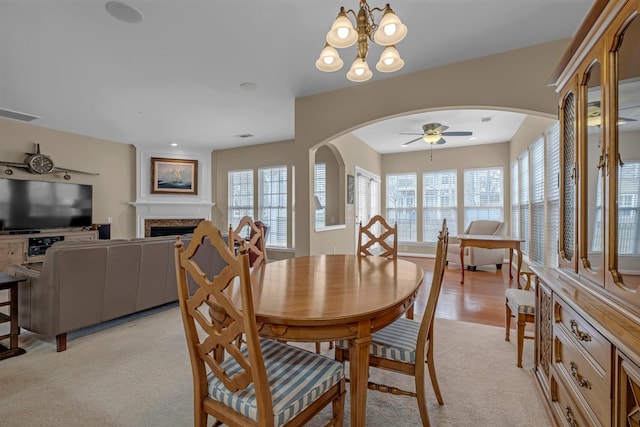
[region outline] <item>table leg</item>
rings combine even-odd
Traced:
[[[522,252],[521,252],[519,243],[518,243],[515,249],[518,257],[517,268],[517,274],[518,288],[520,288],[520,281],[519,283],[521,273],[522,259]]]
[[[513,249],[511,248],[509,248],[509,276],[511,281],[513,279],[512,268]],[[518,258],[520,261],[520,256]]]
[[[350,364],[350,385],[351,399],[350,403],[351,417],[351,426],[358,427],[365,427],[366,413],[367,389],[369,366],[369,356],[371,339],[370,332],[370,323],[363,327],[361,326],[357,339],[350,340],[350,348],[349,352]]]
[[[465,284],[464,283],[464,275],[465,271],[464,264],[464,245],[461,241],[460,246],[460,250],[459,257],[460,255],[461,275],[461,285]]]

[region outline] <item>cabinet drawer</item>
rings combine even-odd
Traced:
[[[603,371],[609,371],[612,364],[611,347],[611,343],[606,339],[582,317],[572,309],[560,298],[554,295],[554,328],[558,328],[564,331],[566,335],[571,337],[575,343],[593,358]]]
[[[574,340],[562,330],[554,331],[554,348],[553,355],[554,366],[558,373],[565,381],[569,390],[577,390],[586,402],[587,408],[585,412],[597,418],[601,425],[609,425],[611,421],[611,369],[603,370],[593,362],[592,358],[588,357],[581,349],[574,344]]]
[[[585,420],[576,404],[572,400],[569,395],[569,394],[560,381],[557,380],[554,375],[551,375],[550,381],[551,395],[551,400],[552,408],[557,420],[560,421],[561,425],[569,427],[580,427],[589,425]]]

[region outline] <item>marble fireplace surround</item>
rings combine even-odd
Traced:
[[[151,227],[166,226],[188,226],[197,225],[201,220],[211,220],[211,209],[215,203],[207,202],[163,202],[140,201],[132,203],[136,208],[136,237],[149,237]]]

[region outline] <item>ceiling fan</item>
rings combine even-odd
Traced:
[[[421,139],[428,143],[432,144],[435,143],[440,145],[446,143],[446,140],[442,136],[468,136],[472,135],[472,131],[456,131],[444,132],[450,127],[437,123],[428,123],[423,126],[423,134],[413,133],[402,133],[400,134],[413,135],[421,135],[421,136],[405,143],[401,146],[405,147],[412,143]]]
[[[600,127],[602,122],[600,101],[594,101],[588,103],[587,116],[587,125],[591,127]],[[634,122],[638,120],[632,118],[618,117],[618,125],[625,124],[629,122]],[[638,106],[631,106],[627,107],[619,108],[619,111],[627,110],[631,109],[638,108]]]

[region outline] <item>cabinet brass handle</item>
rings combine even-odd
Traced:
[[[570,406],[568,405],[566,405],[565,412],[565,417],[571,427],[577,427],[577,423],[575,422],[572,410]]]
[[[587,342],[592,340],[590,339],[592,339],[591,335],[585,332],[580,331],[579,328],[578,324],[575,320],[571,320],[570,323],[571,328],[571,332],[578,338],[578,340]]]
[[[570,364],[571,370],[571,374],[574,378],[579,386],[583,388],[592,389],[591,384],[588,379],[585,378],[581,376],[578,372],[577,364],[571,360]]]

